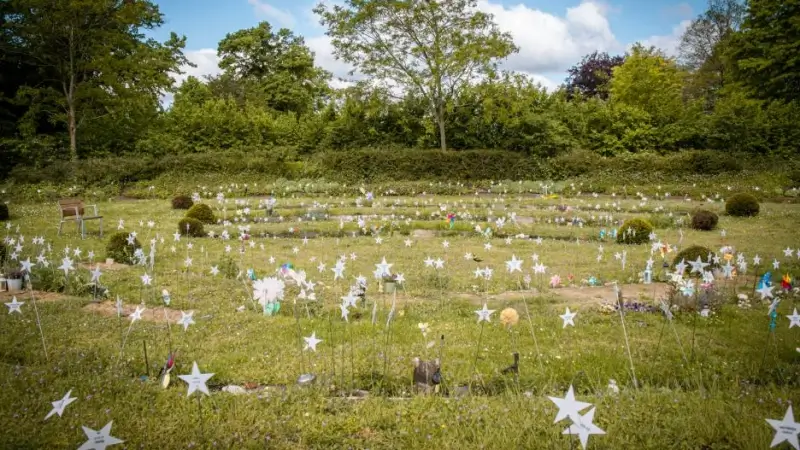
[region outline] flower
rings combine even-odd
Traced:
[[[426,337],[429,330],[429,324],[427,323],[418,323],[418,326],[422,333],[424,337]]]
[[[501,311],[500,318],[500,323],[505,326],[509,328],[513,327],[518,323],[519,319],[519,315],[517,311],[513,308],[508,307]]]

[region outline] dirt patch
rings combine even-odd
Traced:
[[[416,229],[412,231],[411,236],[415,238],[432,238],[436,236],[436,231],[432,230],[418,229]]]
[[[78,266],[87,270],[91,271],[95,269],[98,265],[102,271],[117,271],[125,269],[129,267],[128,265],[114,262],[115,263],[108,264],[104,262],[98,262],[90,264],[82,263]]]
[[[142,320],[158,323],[164,323],[167,321],[174,323],[179,320],[182,316],[181,312],[173,310],[169,308],[161,307],[154,308],[148,307],[141,314]],[[117,312],[115,303],[111,301],[105,301],[100,303],[92,303],[88,304],[83,308],[87,311],[97,313],[106,316],[116,316]],[[127,317],[133,313],[136,309],[136,305],[123,305],[123,309],[122,316]]]
[[[36,301],[39,302],[62,301],[68,297],[60,293],[37,291],[32,291]],[[31,293],[26,290],[12,292],[4,291],[0,292],[0,302],[10,301],[15,296],[20,301],[29,301]]]
[[[567,287],[549,290],[545,293],[553,295],[564,301],[583,303],[598,303],[614,300],[614,286],[598,286],[596,287]],[[653,300],[665,297],[670,286],[664,283],[653,283],[651,284],[641,284],[621,285],[620,289],[624,300],[631,301]],[[485,300],[506,302],[532,298],[539,294],[535,289],[526,291],[511,291],[495,294],[491,294],[487,296],[483,294],[465,293],[456,294],[457,298],[471,301],[476,304],[482,304]]]

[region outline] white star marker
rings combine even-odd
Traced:
[[[63,398],[59,400],[52,403],[53,409],[48,413],[44,419],[45,420],[56,414],[61,417],[66,407],[77,399],[70,397],[71,391],[70,389]]]
[[[567,306],[566,311],[563,315],[558,316],[563,319],[563,327],[561,327],[566,329],[567,325],[575,326],[574,321],[575,316],[576,317],[577,313],[575,312],[571,312]]]
[[[787,317],[790,321],[790,323],[789,327],[790,329],[796,326],[800,327],[800,314],[798,314],[798,312],[796,308],[794,308],[793,313],[792,315],[788,315]]]
[[[9,314],[16,312],[20,314],[21,314],[21,310],[20,307],[26,303],[24,302],[18,302],[15,296],[13,297],[12,298],[12,302],[6,303],[5,304],[9,309]]]
[[[310,337],[306,337],[302,338],[305,340],[305,345],[304,350],[309,350],[309,349],[316,352],[316,345],[323,341],[322,340],[317,338],[314,331]]]
[[[185,331],[188,329],[189,325],[196,323],[194,322],[193,317],[194,311],[190,311],[187,313],[183,313],[185,312],[181,311],[182,316],[177,322],[177,324],[182,325],[183,325]]]
[[[85,426],[81,426],[88,439],[78,450],[104,450],[108,447],[117,444],[123,443],[124,441],[110,435],[110,431],[112,426],[113,421],[105,425],[100,431],[96,431]]]
[[[775,435],[769,447],[774,447],[784,442],[788,442],[795,450],[800,450],[800,442],[798,442],[798,436],[800,433],[800,424],[794,421],[792,406],[790,405],[787,410],[783,419],[782,420],[766,419],[768,423],[775,431]]]
[[[593,422],[595,408],[591,408],[585,415],[579,417],[576,421],[565,430],[561,434],[578,435],[582,448],[585,449],[588,443],[589,435],[596,434],[605,434],[605,431],[596,426]]]
[[[188,383],[188,390],[187,397],[196,391],[199,391],[207,395],[210,395],[206,382],[215,374],[213,373],[208,373],[204,374],[200,372],[197,363],[193,361],[193,366],[191,374],[187,375],[179,375],[179,378]]]
[[[483,322],[481,321],[490,322],[490,317],[493,312],[495,312],[495,310],[489,310],[486,303],[484,303],[483,308],[480,310],[473,311],[478,315],[478,323]]]
[[[592,405],[589,403],[578,401],[575,399],[573,386],[571,384],[564,398],[548,397],[551,401],[555,403],[559,410],[553,423],[556,423],[566,418],[570,418],[574,422],[578,422],[580,419],[580,411]]]

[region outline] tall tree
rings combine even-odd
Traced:
[[[614,69],[610,85],[610,98],[612,102],[617,102],[636,107],[650,115],[657,125],[665,125],[673,122],[680,116],[683,106],[682,93],[685,74],[677,65],[675,61],[667,57],[659,50],[653,47],[649,48],[636,44],[626,58],[624,63]]]
[[[477,0],[346,0],[344,5],[329,6],[323,3],[317,5],[313,11],[320,16],[322,25],[328,28],[327,35],[331,36],[336,56],[351,64],[360,72],[394,84],[413,94],[419,95],[427,101],[438,128],[440,148],[446,151],[446,115],[448,104],[461,89],[479,76],[493,73],[498,61],[517,50],[509,34],[500,32],[491,15],[477,11]]]
[[[164,22],[156,4],[146,0],[8,0],[13,14],[8,14],[5,26],[15,45],[6,47],[1,50],[20,53],[37,66],[46,82],[27,84],[16,91],[16,100],[27,106],[27,116],[35,116],[43,111],[53,124],[65,124],[69,137],[70,160],[78,160],[77,135],[82,125],[89,121],[112,114],[120,108],[129,108],[132,103],[155,108],[163,91],[171,89],[173,82],[170,73],[178,72],[181,64],[189,63],[181,53],[186,40],[172,33],[170,39],[163,44],[144,37],[143,31],[156,28]]]
[[[218,44],[219,65],[225,72],[214,80],[217,88],[228,91],[241,101],[249,96],[248,100],[265,103],[267,107],[284,112],[290,111],[300,114],[309,111],[314,105],[315,100],[325,93],[330,75],[314,65],[314,56],[301,36],[295,36],[290,30],[283,28],[274,33],[269,22],[261,22],[258,26],[227,34]]]
[[[725,51],[729,43],[730,37],[741,25],[746,13],[746,8],[741,0],[709,0],[708,9],[692,21],[682,36],[679,51],[679,60],[692,74],[691,87],[709,100],[709,106],[713,106],[715,95],[725,84],[730,77],[729,71],[730,63],[725,57]]]
[[[624,56],[610,56],[607,52],[600,53],[596,51],[591,54],[584,56],[581,62],[568,70],[569,75],[566,81],[566,90],[569,97],[580,95],[586,97],[599,97],[603,99],[607,99],[608,95],[607,85],[611,78],[614,67],[621,65],[624,61]]]
[[[741,31],[737,33],[730,48],[732,60],[736,61],[738,78],[758,97],[762,99],[787,101],[800,100],[800,43],[800,0],[750,0],[748,4],[748,14],[743,23]]]

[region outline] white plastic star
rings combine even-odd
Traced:
[[[576,317],[577,313],[575,312],[571,312],[569,308],[567,306],[566,311],[563,315],[558,316],[563,319],[563,327],[561,327],[566,329],[567,325],[575,326],[574,321],[575,316]]]
[[[486,303],[484,303],[483,308],[480,310],[476,310],[475,312],[478,316],[478,323],[483,322],[481,321],[490,322],[490,317],[493,312],[495,312],[495,310],[489,310]]]
[[[796,308],[794,308],[793,313],[792,315],[788,315],[787,317],[790,321],[790,323],[789,327],[790,329],[796,326],[800,327],[800,314],[798,314],[798,312]]]
[[[323,341],[322,340],[317,338],[314,331],[310,337],[306,337],[302,338],[305,340],[305,345],[304,350],[309,350],[309,349],[316,352],[316,345]]]
[[[88,440],[77,450],[103,450],[112,445],[123,443],[124,441],[110,435],[110,431],[112,426],[113,421],[106,424],[100,431],[96,431],[85,426],[81,426]]]
[[[191,395],[194,391],[199,391],[207,395],[210,395],[206,382],[215,374],[213,373],[208,373],[204,374],[200,372],[197,363],[193,361],[193,366],[191,374],[187,375],[178,375],[181,379],[188,383],[188,390],[187,397]]]
[[[9,314],[16,312],[20,314],[21,314],[21,310],[20,307],[26,303],[24,302],[18,302],[15,296],[13,297],[12,298],[12,302],[4,304],[9,308]]]
[[[52,416],[56,414],[61,417],[66,407],[77,399],[70,397],[71,391],[70,389],[63,398],[55,402],[51,402],[53,407],[51,411],[47,414],[44,420],[48,419]]]
[[[187,313],[183,313],[185,312],[181,311],[182,316],[177,322],[177,324],[182,325],[183,325],[185,331],[188,329],[189,325],[196,323],[194,322],[193,317],[194,311],[190,311]]]
[[[551,401],[553,401],[559,409],[553,423],[556,423],[566,418],[570,418],[574,422],[580,421],[580,411],[592,405],[586,402],[576,401],[574,394],[573,386],[571,384],[564,398],[548,397]]]
[[[792,406],[790,405],[787,410],[783,419],[782,420],[766,419],[768,423],[775,431],[775,435],[769,447],[774,447],[784,442],[788,442],[795,450],[800,450],[800,443],[798,440],[798,435],[800,435],[800,423],[794,421]]]
[[[582,448],[585,449],[588,443],[589,435],[596,434],[605,434],[605,431],[596,426],[593,422],[595,408],[591,408],[585,415],[581,416],[570,425],[562,434],[574,435],[578,435]]]
[[[145,308],[138,306],[137,306],[135,312],[130,315],[131,321],[132,323],[138,320],[141,320],[141,314],[144,312]]]
[[[512,259],[508,261],[505,262],[506,266],[509,273],[513,273],[516,271],[522,272],[522,260],[517,259],[515,255],[512,255]]]

